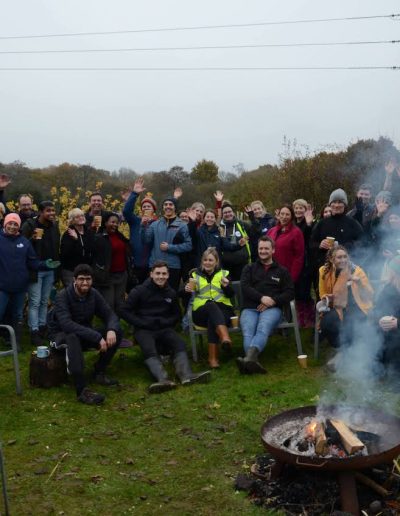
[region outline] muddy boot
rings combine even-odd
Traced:
[[[151,357],[145,360],[146,365],[153,376],[157,381],[149,386],[148,390],[150,394],[164,392],[176,388],[176,383],[169,379],[166,371],[159,357],[155,356],[156,357]]]
[[[173,363],[174,363],[175,370],[183,386],[184,385],[189,385],[193,383],[206,383],[210,381],[211,377],[210,371],[206,371],[197,373],[194,373],[191,368],[187,354],[184,350],[175,355]]]
[[[232,343],[227,326],[225,325],[219,325],[217,326],[216,327],[216,332],[220,340],[222,349],[227,352],[231,352],[232,348]]]
[[[217,344],[212,343],[208,343],[208,361],[210,368],[214,369],[220,367],[218,359],[218,348]]]
[[[248,350],[244,358],[239,357],[236,361],[238,367],[241,374],[265,374],[267,373],[266,369],[262,366],[258,360],[259,351],[257,347],[252,346]]]

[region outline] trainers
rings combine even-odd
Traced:
[[[95,376],[95,382],[99,385],[106,386],[110,386],[119,385],[119,384],[118,380],[109,377],[103,373],[97,373]]]
[[[89,390],[88,388],[84,388],[81,393],[78,397],[78,401],[85,404],[92,405],[99,405],[103,403],[105,399],[105,395]]]
[[[43,343],[42,338],[38,330],[35,330],[31,332],[31,342],[32,346],[36,346],[34,347],[41,346]]]

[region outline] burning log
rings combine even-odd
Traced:
[[[323,423],[318,423],[315,429],[315,451],[317,455],[326,455],[327,451],[327,439]]]
[[[348,454],[351,455],[358,451],[362,450],[365,446],[361,440],[353,433],[343,421],[334,419],[330,419],[331,424],[332,424],[339,434],[342,442],[343,446]]]

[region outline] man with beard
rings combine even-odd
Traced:
[[[151,268],[150,277],[141,285],[131,290],[127,300],[120,310],[121,317],[130,324],[134,325],[134,335],[142,350],[145,359],[145,363],[151,373],[157,381],[149,386],[149,393],[158,393],[173,389],[177,386],[168,376],[161,360],[160,355],[172,354],[174,367],[177,375],[183,385],[208,382],[210,378],[210,371],[195,373],[191,370],[187,354],[185,342],[176,332],[174,328],[181,316],[176,291],[168,284],[169,270],[167,263],[162,261],[155,261]]]
[[[117,381],[105,375],[105,371],[119,346],[122,335],[118,318],[97,290],[92,288],[93,278],[93,272],[90,266],[85,264],[80,264],[74,270],[74,282],[57,294],[54,309],[49,312],[48,325],[50,338],[58,349],[65,346],[68,371],[74,379],[78,401],[88,405],[100,404],[105,400],[104,395],[87,389],[84,373],[84,362],[83,351],[92,348],[99,350],[99,358],[94,367],[94,380],[97,384],[105,386],[118,385]],[[94,317],[100,319],[104,327],[101,331],[91,327]]]
[[[157,260],[166,261],[169,271],[169,283],[174,290],[178,292],[181,275],[181,266],[180,255],[189,251],[193,248],[187,224],[183,223],[176,213],[176,200],[173,196],[164,200],[162,204],[163,215],[159,220],[153,221],[150,217],[142,216],[141,229],[140,234],[143,242],[151,246],[151,253],[149,263],[150,269]]]

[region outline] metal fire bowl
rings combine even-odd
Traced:
[[[384,434],[380,433],[381,440],[380,451],[371,455],[342,458],[311,457],[295,454],[284,448],[271,443],[268,439],[268,434],[282,424],[290,420],[296,420],[301,421],[306,417],[314,417],[316,414],[316,406],[308,406],[304,407],[285,411],[266,420],[261,429],[261,439],[264,446],[277,462],[292,464],[299,467],[336,471],[365,469],[378,464],[389,463],[400,454],[400,418],[379,411],[371,410],[367,411],[369,417],[374,421],[378,421],[385,429]],[[367,409],[354,408],[355,411],[361,410],[365,413]]]

